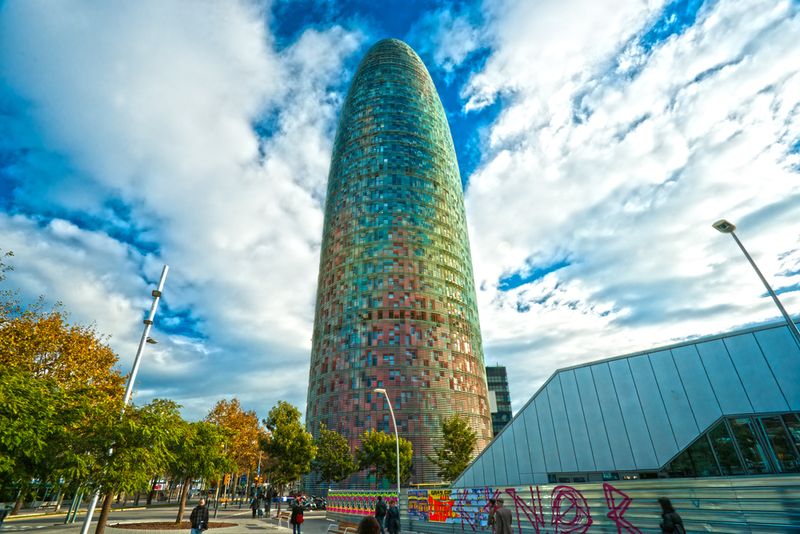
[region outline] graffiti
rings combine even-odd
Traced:
[[[444,490],[428,490],[429,522],[452,522],[453,517],[453,501],[451,497],[451,490],[448,489]]]
[[[568,485],[548,486],[528,486],[527,490],[522,488],[508,488],[500,489],[487,487],[456,489],[412,489],[407,491],[407,511],[409,519],[414,521],[460,525],[463,532],[489,533],[490,499],[504,498],[506,508],[511,509],[516,522],[517,534],[523,534],[523,529],[532,529],[534,534],[586,534],[594,526],[604,525],[620,534],[641,534],[641,530],[635,526],[625,516],[634,499],[609,483],[603,483],[601,497],[597,488],[589,495],[594,506],[605,505],[602,511],[595,509],[593,515],[586,497],[580,490]],[[334,491],[329,492],[328,507],[329,512],[358,515],[373,515],[378,495],[392,499],[396,494],[379,491]]]
[[[530,487],[531,502],[530,506],[521,499],[515,489],[511,488],[506,489],[505,492],[512,498],[516,514],[517,525],[519,530],[519,534],[522,534],[522,527],[520,519],[520,510],[521,508],[534,530],[535,533],[539,534],[545,525],[544,515],[543,511],[540,491],[537,485],[534,495],[534,488]]]
[[[427,490],[408,490],[408,513],[410,518],[415,520],[428,521],[429,515],[428,492]]]
[[[499,493],[497,490],[493,494],[489,488],[468,488],[460,490],[452,490],[453,510],[453,518],[448,522],[455,523],[460,523],[463,531],[468,525],[474,533],[478,527],[484,527],[488,526],[488,521],[490,506],[488,502],[490,498],[496,498]]]
[[[379,495],[385,499],[396,498],[396,493],[390,492],[368,491],[332,491],[329,495],[327,507],[331,512],[356,515],[370,515],[374,514],[375,506]]]
[[[641,534],[641,531],[637,528],[628,520],[623,517],[632,501],[630,497],[610,484],[604,482],[603,486],[604,494],[608,509],[607,517],[613,521],[617,527],[618,534],[620,534],[624,531],[631,534]],[[621,500],[617,501],[618,496]]]
[[[513,509],[518,534],[523,534],[523,527],[529,525],[535,534],[586,534],[595,522],[587,499],[578,489],[565,485],[560,485],[553,488],[547,500],[547,493],[543,498],[541,486],[529,486],[527,491],[511,488],[501,490],[488,487],[449,490],[449,500],[443,490],[436,490],[435,497],[431,497],[432,490],[409,490],[409,517],[420,521],[441,522],[460,524],[464,531],[469,529],[474,532],[487,530],[490,508],[489,499],[496,499],[507,494],[506,508]],[[603,483],[603,492],[606,507],[605,514],[619,534],[642,534],[624,515],[633,501],[629,496],[609,483]]]
[[[581,492],[569,486],[560,486],[555,487],[552,492],[551,499],[551,507],[552,511],[551,520],[555,533],[585,534],[593,523],[588,504]]]

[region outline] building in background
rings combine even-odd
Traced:
[[[506,367],[497,365],[495,366],[486,366],[487,381],[489,393],[489,402],[491,411],[493,436],[497,436],[500,432],[512,418],[511,402]]]
[[[427,458],[441,442],[441,419],[456,413],[466,415],[478,436],[478,447],[482,449],[491,439],[491,423],[462,188],[456,157],[445,113],[429,73],[416,53],[402,41],[391,39],[376,43],[363,59],[352,82],[339,120],[329,174],[314,325],[306,422],[311,433],[318,436],[320,423],[345,435],[355,447],[361,434],[370,428],[393,433],[388,405],[373,389],[385,388],[392,400],[400,435],[412,442],[414,450],[412,483],[437,481],[436,469]],[[367,478],[356,476],[342,484],[353,487],[368,484]]]

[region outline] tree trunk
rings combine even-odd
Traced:
[[[28,486],[24,484],[20,490],[19,490],[14,506],[9,515],[15,515],[19,512],[23,505],[25,501],[26,494],[28,490]]]
[[[114,490],[112,489],[107,492],[104,497],[103,503],[95,532],[95,534],[104,534],[105,528],[108,518],[110,514],[112,504],[114,497]]]
[[[175,523],[176,524],[180,524],[182,520],[183,515],[185,511],[187,498],[189,487],[191,484],[192,477],[186,477],[183,482],[183,485],[180,494],[180,500],[177,517]]]
[[[158,479],[159,478],[154,478],[151,485],[151,489],[149,493],[147,498],[146,505],[149,506],[153,503],[152,502],[155,492],[155,486]]]

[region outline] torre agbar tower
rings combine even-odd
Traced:
[[[392,401],[400,436],[413,442],[412,483],[437,481],[436,468],[427,458],[442,441],[441,420],[456,413],[466,416],[478,436],[479,450],[491,440],[492,428],[461,182],[450,131],[439,96],[423,62],[407,44],[391,38],[374,44],[360,64],[344,104],[335,139],[329,175],[315,317],[306,421],[311,432],[317,437],[321,423],[345,435],[355,447],[364,430],[375,429],[394,434],[387,402],[372,390],[385,387]],[[363,473],[346,481],[352,487],[369,483]]]

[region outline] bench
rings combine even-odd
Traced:
[[[289,527],[289,523],[291,516],[291,511],[283,510],[277,514],[276,518],[278,522],[278,527],[282,523],[280,522],[285,521],[286,523],[287,528]]]
[[[325,534],[355,534],[358,528],[358,524],[344,521],[340,521],[329,526]]]

